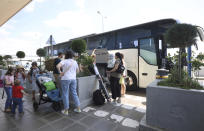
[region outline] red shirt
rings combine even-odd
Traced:
[[[22,98],[23,97],[23,93],[20,91],[25,89],[21,86],[13,86],[12,89],[12,97],[15,98]]]

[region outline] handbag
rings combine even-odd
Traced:
[[[120,63],[117,70],[115,71],[118,73],[122,74],[124,71],[125,70],[125,66],[121,63]]]

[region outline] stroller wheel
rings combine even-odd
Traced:
[[[37,111],[38,107],[38,103],[36,101],[34,102],[33,103],[33,107],[34,111]]]
[[[61,106],[60,102],[53,102],[52,107],[55,111],[60,111],[61,110]]]

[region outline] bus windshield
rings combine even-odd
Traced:
[[[157,65],[157,60],[155,47],[155,43],[153,38],[144,38],[146,39],[141,39],[139,40],[140,46],[140,56],[149,64],[153,65]]]

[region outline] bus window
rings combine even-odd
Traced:
[[[162,40],[159,40],[159,49],[162,50]]]
[[[152,38],[147,38],[145,39],[141,39],[139,40],[140,48],[140,56],[149,64],[153,65],[157,65],[156,53],[154,39]]]
[[[87,46],[88,50],[90,50],[102,48],[107,48],[109,50],[114,49],[115,43],[115,37],[113,33],[110,33],[108,34],[95,37],[92,37],[88,38]]]
[[[138,40],[135,40],[134,43],[134,47],[138,47]]]
[[[138,43],[137,39],[143,37],[149,36],[150,34],[149,35],[149,30],[134,29],[134,28],[132,29],[127,29],[120,31],[119,30],[116,34],[116,39],[117,41],[115,49],[123,49],[136,48],[138,47]],[[120,46],[121,45],[123,46]]]
[[[119,45],[119,49],[122,49],[122,43],[120,41]]]

